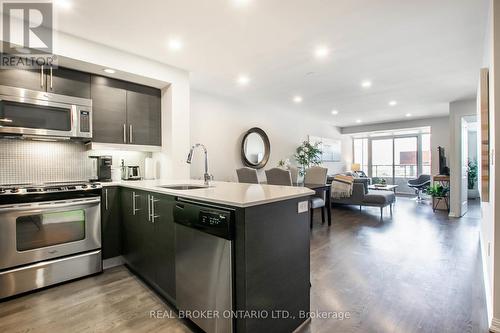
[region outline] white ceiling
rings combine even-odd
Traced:
[[[263,108],[270,105],[306,113],[314,113],[339,126],[355,125],[355,119],[362,119],[362,124],[404,119],[408,112],[415,118],[448,114],[448,102],[474,96],[481,62],[488,7],[488,0],[216,0],[153,0],[147,1],[117,0],[65,0],[71,3],[70,9],[58,8],[57,27],[61,31],[191,71],[192,88],[253,103]],[[325,44],[331,51],[327,59],[319,60],[314,57],[314,47]],[[181,50],[173,51],[168,48],[168,40],[173,37],[180,38],[184,45]],[[242,72],[252,79],[246,87],[238,86],[235,81]],[[361,89],[360,82],[365,79],[373,80],[371,89]],[[302,104],[294,104],[291,99],[295,94],[303,97]],[[398,100],[398,106],[388,106],[389,100]],[[330,115],[333,108],[340,112],[337,116]]]

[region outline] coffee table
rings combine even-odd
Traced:
[[[396,195],[396,190],[398,187],[398,185],[390,185],[380,186],[370,185],[369,184],[368,189],[373,190],[380,190],[393,191]]]

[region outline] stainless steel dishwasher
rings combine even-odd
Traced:
[[[233,322],[231,314],[233,307],[233,281],[232,258],[233,222],[234,210],[188,201],[179,200],[174,209],[175,232],[176,296],[177,307],[182,314],[193,322],[207,333],[220,333],[233,332]]]

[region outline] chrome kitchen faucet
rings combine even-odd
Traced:
[[[202,144],[198,143],[194,145],[190,149],[186,162],[191,165],[193,153],[195,148],[200,147],[202,147],[205,157],[204,163],[205,162],[204,184],[208,186],[211,179],[212,181],[213,177],[213,176],[209,174],[208,167],[208,153],[206,147]]]

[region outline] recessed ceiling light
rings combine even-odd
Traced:
[[[407,112],[406,117],[410,117],[413,115],[410,113],[408,113]]]
[[[390,107],[391,106],[396,106],[397,105],[397,101],[393,100],[388,103]]]
[[[295,96],[294,98],[293,96],[293,101],[296,103],[301,103],[303,100],[304,99],[300,96]]]
[[[316,58],[320,58],[320,59],[324,58],[329,55],[330,51],[329,50],[326,46],[318,46],[315,50],[315,54]]]
[[[237,83],[240,85],[244,85],[248,84],[250,80],[248,76],[244,75],[240,75],[237,79]]]
[[[176,51],[182,49],[183,45],[182,41],[180,39],[176,38],[173,38],[169,40],[168,45],[171,50]]]
[[[103,70],[103,71],[110,74],[114,74],[116,71],[114,69],[106,68],[104,69]]]
[[[70,1],[68,0],[57,0],[55,3],[57,6],[62,8],[67,9],[71,8],[72,5]]]
[[[357,123],[361,123],[362,122],[361,119],[357,119],[356,122]]]
[[[372,86],[372,82],[368,80],[365,80],[361,82],[361,86],[364,88],[370,88]]]
[[[249,5],[251,2],[251,0],[232,0],[233,4],[238,7],[241,7]]]
[[[332,110],[331,113],[333,115],[338,115],[339,111],[337,110]]]

